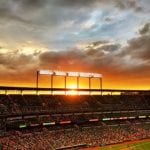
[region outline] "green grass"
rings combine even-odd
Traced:
[[[142,142],[130,144],[126,144],[116,145],[111,146],[101,147],[100,150],[150,150],[150,142],[148,141],[144,142]]]

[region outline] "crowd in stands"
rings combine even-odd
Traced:
[[[44,112],[48,111],[51,112],[74,112],[78,111],[82,112],[87,111],[111,111],[115,110],[116,111],[121,109],[122,110],[129,110],[150,109],[150,106],[149,95],[118,95],[114,96],[108,95],[102,96],[98,95],[74,96],[51,95],[50,95],[0,95],[0,114],[5,114],[12,113],[10,114],[21,113]]]
[[[70,146],[72,147],[75,145],[99,146],[103,146],[111,144],[119,143],[132,140],[137,140],[141,139],[150,138],[150,123],[146,124],[144,123],[147,118],[149,123],[150,98],[150,95],[113,95],[115,96],[108,95],[102,96],[98,95],[76,96],[48,95],[0,95],[0,149],[6,150],[52,150]],[[111,117],[118,118],[126,116],[127,119],[128,115],[135,118],[129,119],[129,120],[119,119],[112,120],[104,123],[102,119]],[[55,125],[48,128],[46,128],[41,124],[48,121],[53,122],[53,121],[59,124],[60,128],[55,128]],[[70,128],[66,128],[59,123],[66,120],[71,120]],[[87,120],[92,119],[90,118],[95,118],[99,120],[99,123],[95,124],[95,126],[91,125]],[[26,124],[28,128],[21,130],[17,130],[21,122],[22,123]],[[39,130],[31,129],[31,124],[39,124]],[[115,111],[124,111],[123,115],[117,112]],[[7,125],[7,128],[11,127],[11,130],[5,131]],[[5,133],[3,136],[1,133],[2,129]],[[83,122],[87,125],[77,124]],[[17,127],[17,129],[14,129],[14,123]],[[137,123],[138,117],[140,121]],[[143,120],[139,116],[143,117],[144,116]],[[110,113],[114,111],[117,113]],[[43,116],[40,114],[44,114]]]
[[[0,143],[1,147],[5,150],[48,150],[59,149],[65,147],[77,145],[85,144],[91,147],[98,146],[103,146],[111,144],[119,143],[128,141],[137,140],[148,138],[150,138],[150,132],[149,123],[148,125],[144,124],[145,125],[137,124],[133,123],[135,124],[128,124],[120,126],[105,126],[107,125],[100,126],[96,126],[78,127],[74,127],[67,129],[61,128],[63,129],[55,130],[50,130],[46,128],[42,128],[40,132],[32,130],[20,131],[12,131],[5,137],[0,137]]]

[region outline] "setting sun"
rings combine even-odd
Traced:
[[[66,94],[67,95],[78,95],[78,91],[74,90],[69,90],[71,91],[67,91]]]
[[[72,89],[77,89],[77,85],[73,84],[69,84],[67,87],[67,88]]]
[[[77,89],[77,85],[75,84],[71,84],[71,82],[68,86],[67,84],[67,88],[72,90],[67,91],[66,94],[67,95],[77,95],[79,93],[74,89]]]

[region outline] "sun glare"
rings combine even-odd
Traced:
[[[77,85],[73,84],[71,84],[67,86],[67,88],[72,89],[77,89]]]
[[[66,87],[69,89],[71,89],[65,93],[67,94],[65,95],[78,95],[78,92],[74,89],[77,89],[77,85],[73,84],[70,84]]]
[[[66,94],[67,95],[78,95],[78,92],[75,90],[69,90],[71,91],[67,91]]]

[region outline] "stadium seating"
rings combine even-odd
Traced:
[[[0,142],[1,146],[5,149],[19,149],[24,150],[28,149],[39,150],[43,150],[66,149],[69,147],[68,149],[74,149],[74,147],[79,146],[86,145],[87,147],[96,146],[103,146],[118,143],[120,143],[132,140],[138,140],[148,138],[150,138],[150,131],[149,124],[142,124],[139,122],[141,124],[132,123],[132,127],[129,122],[124,125],[120,126],[98,126],[90,127],[92,126],[82,127],[77,127],[66,129],[56,129],[50,130],[46,128],[43,128],[39,130],[31,130],[17,131],[13,131],[9,132],[7,136],[3,137],[0,138]]]
[[[135,110],[141,110],[150,109],[149,95],[143,96],[142,94],[141,96],[137,95],[138,96],[132,95],[119,95],[113,96],[109,95],[101,96],[72,96],[52,95],[0,95],[0,112],[1,114],[10,113],[27,113],[48,111],[52,113],[65,112],[75,112],[82,111],[80,112],[93,111],[106,111]]]
[[[150,96],[148,95],[77,95],[72,96],[70,95],[29,95],[12,94],[8,95],[4,94],[0,94],[0,149],[19,149],[24,150],[31,149],[36,150],[73,149],[77,149],[81,147],[102,146],[128,141],[150,138]]]

